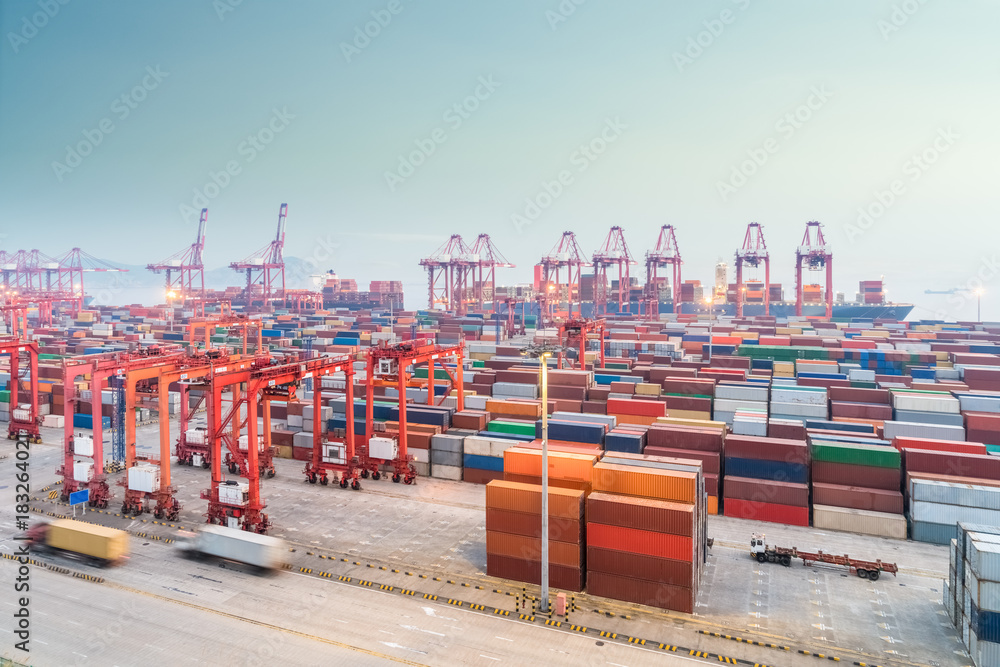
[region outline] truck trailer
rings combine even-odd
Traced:
[[[77,557],[81,557],[95,564],[102,566],[118,563],[125,559],[129,552],[129,537],[126,532],[113,528],[67,519],[61,519],[47,523],[39,523],[29,529],[27,533],[29,545],[38,552],[62,553]]]
[[[180,531],[174,541],[186,557],[212,557],[247,564],[262,570],[274,570],[282,567],[288,552],[288,548],[285,542],[279,538],[217,525],[206,525],[197,532]]]

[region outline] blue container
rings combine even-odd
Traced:
[[[911,539],[914,541],[942,545],[948,545],[952,539],[956,537],[956,529],[955,525],[949,524],[939,524],[916,521],[911,522]]]
[[[972,607],[970,616],[971,626],[976,630],[976,634],[980,641],[984,641],[1000,643],[1000,612],[997,612],[979,609],[973,600],[970,607]]]
[[[284,332],[280,330],[270,329],[262,329],[261,333],[263,338],[270,338],[281,337]]]
[[[328,421],[328,428],[332,430],[333,428],[346,429],[346,419],[342,416],[338,416]],[[354,419],[354,435],[365,435],[365,419]]]
[[[464,454],[464,467],[469,468],[499,472],[503,472],[503,457],[494,457],[468,454]]]
[[[823,420],[806,420],[805,424],[807,428],[829,430],[835,430],[847,432],[866,433],[875,433],[874,426],[869,424],[865,424],[846,422],[838,422]],[[869,443],[868,439],[859,442]]]
[[[93,429],[93,416],[89,414],[75,413],[73,416],[73,424],[74,428],[80,428]],[[102,417],[101,423],[103,429],[110,429],[111,425],[111,421],[109,417]]]
[[[725,457],[725,475],[805,484],[809,483],[809,469],[808,465],[781,462],[733,457]]]
[[[536,439],[534,436],[518,434],[507,433],[487,431],[483,430],[476,434],[480,436],[493,439],[504,439],[521,442],[530,442]]]
[[[642,453],[642,436],[637,434],[609,433],[605,437],[605,451],[624,452],[639,454]]]
[[[591,424],[579,422],[571,422],[556,420],[548,420],[548,439],[590,444],[602,444],[605,434],[605,426],[601,424]],[[542,438],[542,424],[541,420],[536,420],[535,438]]]
[[[621,377],[617,375],[611,375],[595,373],[595,384],[600,385],[609,385],[613,382],[621,381]]]

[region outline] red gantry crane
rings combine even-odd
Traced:
[[[84,278],[84,273],[121,273],[128,272],[128,269],[120,268],[93,256],[76,247],[59,257],[58,282],[57,290],[61,292],[69,292],[80,295],[81,299],[85,293]]]
[[[568,317],[573,318],[575,302],[577,315],[582,315],[582,296],[581,291],[582,267],[592,265],[586,260],[573,231],[565,231],[558,242],[547,255],[543,256],[540,263],[541,271],[537,298],[539,305],[539,328],[544,327],[551,323],[553,316],[551,311],[553,304],[558,305],[561,300],[561,292],[563,285],[560,279],[560,270],[566,268],[566,290]]]
[[[485,307],[485,289],[488,284],[490,288],[490,314],[500,311],[497,306],[495,268],[515,268],[514,264],[507,261],[496,248],[488,234],[480,234],[477,238],[469,252],[469,258],[473,265],[474,300],[481,312]]]
[[[159,263],[147,265],[146,269],[156,273],[165,272],[165,288],[168,294],[173,293],[172,298],[178,298],[182,300],[194,297],[205,298],[203,252],[205,244],[205,235],[207,222],[208,208],[203,208],[201,213],[195,242],[185,249],[174,254]]]
[[[556,368],[563,368],[564,350],[570,348],[578,348],[579,370],[586,369],[585,356],[587,341],[596,338],[599,342],[597,363],[596,367],[600,368],[604,366],[605,358],[604,348],[605,326],[605,319],[572,319],[560,324],[558,335],[559,347]]]
[[[415,480],[416,473],[407,450],[406,390],[412,377],[408,367],[426,363],[428,367],[427,394],[428,405],[435,405],[435,367],[438,363],[448,376],[451,387],[456,393],[458,411],[464,410],[463,373],[464,342],[451,346],[419,345],[411,341],[389,346],[382,340],[379,346],[369,348],[367,358],[366,407],[366,427],[365,444],[361,449],[362,477],[370,471],[375,479],[379,478],[379,463],[386,463],[393,467],[392,480],[397,483],[402,481],[409,485]],[[374,436],[374,389],[376,385],[396,388],[398,392],[398,439]],[[348,403],[346,411],[347,431],[353,430],[353,404]],[[449,357],[456,357],[455,375],[442,362]]]
[[[763,291],[764,315],[769,316],[770,289],[769,272],[769,255],[762,231],[762,227],[759,223],[753,222],[748,224],[743,245],[735,254],[736,282],[736,317],[742,318],[744,303],[746,298],[743,271],[744,265],[756,268],[763,262],[765,269],[765,277]]]
[[[283,258],[283,250],[287,212],[287,203],[281,203],[279,210],[277,231],[274,239],[267,245],[240,262],[232,262],[229,267],[236,271],[245,272],[246,280],[244,295],[248,308],[256,297],[262,299],[262,305],[265,309],[272,300],[283,301],[285,289],[285,264]]]
[[[603,245],[592,257],[594,269],[594,316],[607,313],[608,295],[608,268],[618,266],[618,293],[617,300],[619,312],[627,311],[630,298],[630,266],[636,264],[627,246],[624,236],[623,229],[619,226],[612,226]]]
[[[819,271],[825,269],[825,301],[826,305],[825,318],[832,319],[833,299],[833,289],[832,278],[833,256],[825,241],[821,223],[814,221],[806,222],[806,230],[801,244],[796,250],[796,265],[795,269],[796,283],[796,316],[802,317],[804,299],[803,264],[811,271]]]
[[[8,428],[8,439],[16,439],[40,444],[40,418],[38,414],[38,346],[36,342],[17,337],[3,336],[0,340],[0,356],[9,354],[10,388],[10,418]],[[22,380],[28,374],[29,386],[28,397],[29,403],[21,404]],[[23,370],[20,364],[20,356],[22,352],[28,355],[28,368]],[[19,316],[14,312],[15,320]]]
[[[428,274],[428,308],[433,309],[439,306],[459,314],[464,308],[469,267],[466,259],[470,251],[459,234],[454,234],[429,257],[421,260],[420,265],[426,269]]]
[[[646,253],[646,282],[645,287],[646,315],[648,319],[655,320],[659,319],[659,295],[661,278],[658,274],[659,268],[671,267],[670,282],[674,312],[679,312],[681,294],[682,270],[682,261],[675,234],[675,229],[673,225],[662,225],[655,249]]]

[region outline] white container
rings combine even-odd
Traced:
[[[195,537],[177,539],[177,547],[185,551],[196,552],[224,559],[231,560],[267,569],[279,568],[288,554],[288,548],[282,539],[241,530],[236,526],[225,527],[212,525],[203,526]]]
[[[235,484],[219,484],[219,501],[225,504],[239,506],[245,506],[248,501],[249,484],[246,482],[238,482]]]
[[[303,415],[287,415],[287,421],[289,429],[301,429],[303,426]]]
[[[241,451],[248,451],[249,437],[246,433],[238,438],[238,446]],[[263,444],[263,436],[258,434],[258,451],[262,450]]]
[[[455,481],[461,481],[462,477],[463,469],[462,467],[450,466],[438,464],[434,464],[431,468],[431,476],[437,478],[445,479]]]
[[[158,491],[160,487],[160,470],[159,466],[147,464],[139,464],[128,469],[128,489],[148,493],[153,493]]]
[[[346,464],[346,446],[342,443],[322,443],[322,461],[325,463],[344,465]]]
[[[828,416],[828,409],[825,401],[821,404],[814,404],[801,402],[797,403],[783,402],[772,401],[770,405],[770,413],[776,415],[802,417],[813,417],[825,420]]]
[[[368,453],[370,458],[388,460],[392,460],[396,458],[398,454],[398,444],[396,440],[391,438],[374,437],[369,440]]]
[[[768,399],[768,394],[769,390],[767,386],[740,385],[718,384],[715,389],[715,399],[727,399],[748,402],[766,402]]]
[[[204,445],[206,442],[206,429],[195,428],[193,429],[188,429],[185,434],[186,443],[190,445]]]
[[[893,393],[893,404],[896,409],[907,411],[937,412],[958,414],[960,410],[960,404],[959,400],[951,396],[927,394]]]
[[[89,456],[93,456],[94,452],[93,443],[93,439],[91,436],[81,435],[77,435],[73,437],[73,445],[74,453],[78,455]]]
[[[64,428],[65,418],[63,415],[54,415],[50,414],[43,417],[42,425],[49,428]]]
[[[78,482],[88,482],[92,479],[94,471],[94,465],[93,461],[75,461],[73,469],[73,479]]]
[[[911,503],[911,518],[915,521],[949,525],[953,525],[959,522],[965,522],[989,525],[1000,525],[1000,511],[996,510],[973,507],[916,501]]]
[[[203,463],[203,459],[202,455],[198,454],[192,454],[192,466],[201,466]]]
[[[20,408],[16,408],[11,411],[13,420],[24,422],[30,421],[30,410]]]
[[[812,388],[798,387],[776,387],[772,389],[770,399],[772,403],[797,403],[826,406],[827,401],[827,393],[825,389],[819,388],[819,391]]]
[[[899,421],[892,421],[886,420],[884,424],[884,439],[889,440],[899,437],[912,437],[958,441],[965,441],[965,429],[962,427]]]
[[[979,580],[1000,581],[1000,544],[973,540],[967,558],[972,572]]]
[[[479,456],[490,456],[490,451],[492,439],[481,436],[466,436],[464,443],[464,453]]]
[[[408,449],[408,453],[413,456],[414,462],[421,463],[430,463],[430,450],[424,449]]]

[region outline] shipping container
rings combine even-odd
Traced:
[[[588,573],[588,593],[592,595],[686,613],[694,613],[695,593],[692,588],[652,582],[620,575],[601,572]]]
[[[588,518],[586,531],[587,537],[587,545],[607,549],[616,549],[622,551],[677,560],[692,561],[694,557],[693,543],[691,537],[610,525],[594,523]]]
[[[587,545],[586,565],[588,573],[599,572],[622,575],[647,581],[691,588],[694,570],[692,561],[671,560],[667,558],[627,552],[617,549],[608,549]]]
[[[809,526],[809,508],[763,502],[758,502],[725,497],[723,501],[723,509],[725,516],[743,519],[800,526]]]
[[[496,509],[540,515],[542,499],[541,486],[505,481],[495,481],[486,486],[486,507]],[[584,492],[556,487],[549,487],[549,516],[578,520],[584,515]]]
[[[586,517],[588,522],[603,524],[690,537],[693,535],[694,505],[597,492],[589,494],[586,503]]]
[[[619,465],[600,462],[593,466],[593,487],[594,491],[620,494],[686,503],[694,503],[698,473]]]
[[[813,504],[813,528],[835,530],[905,540],[907,536],[907,520],[901,515]]]

